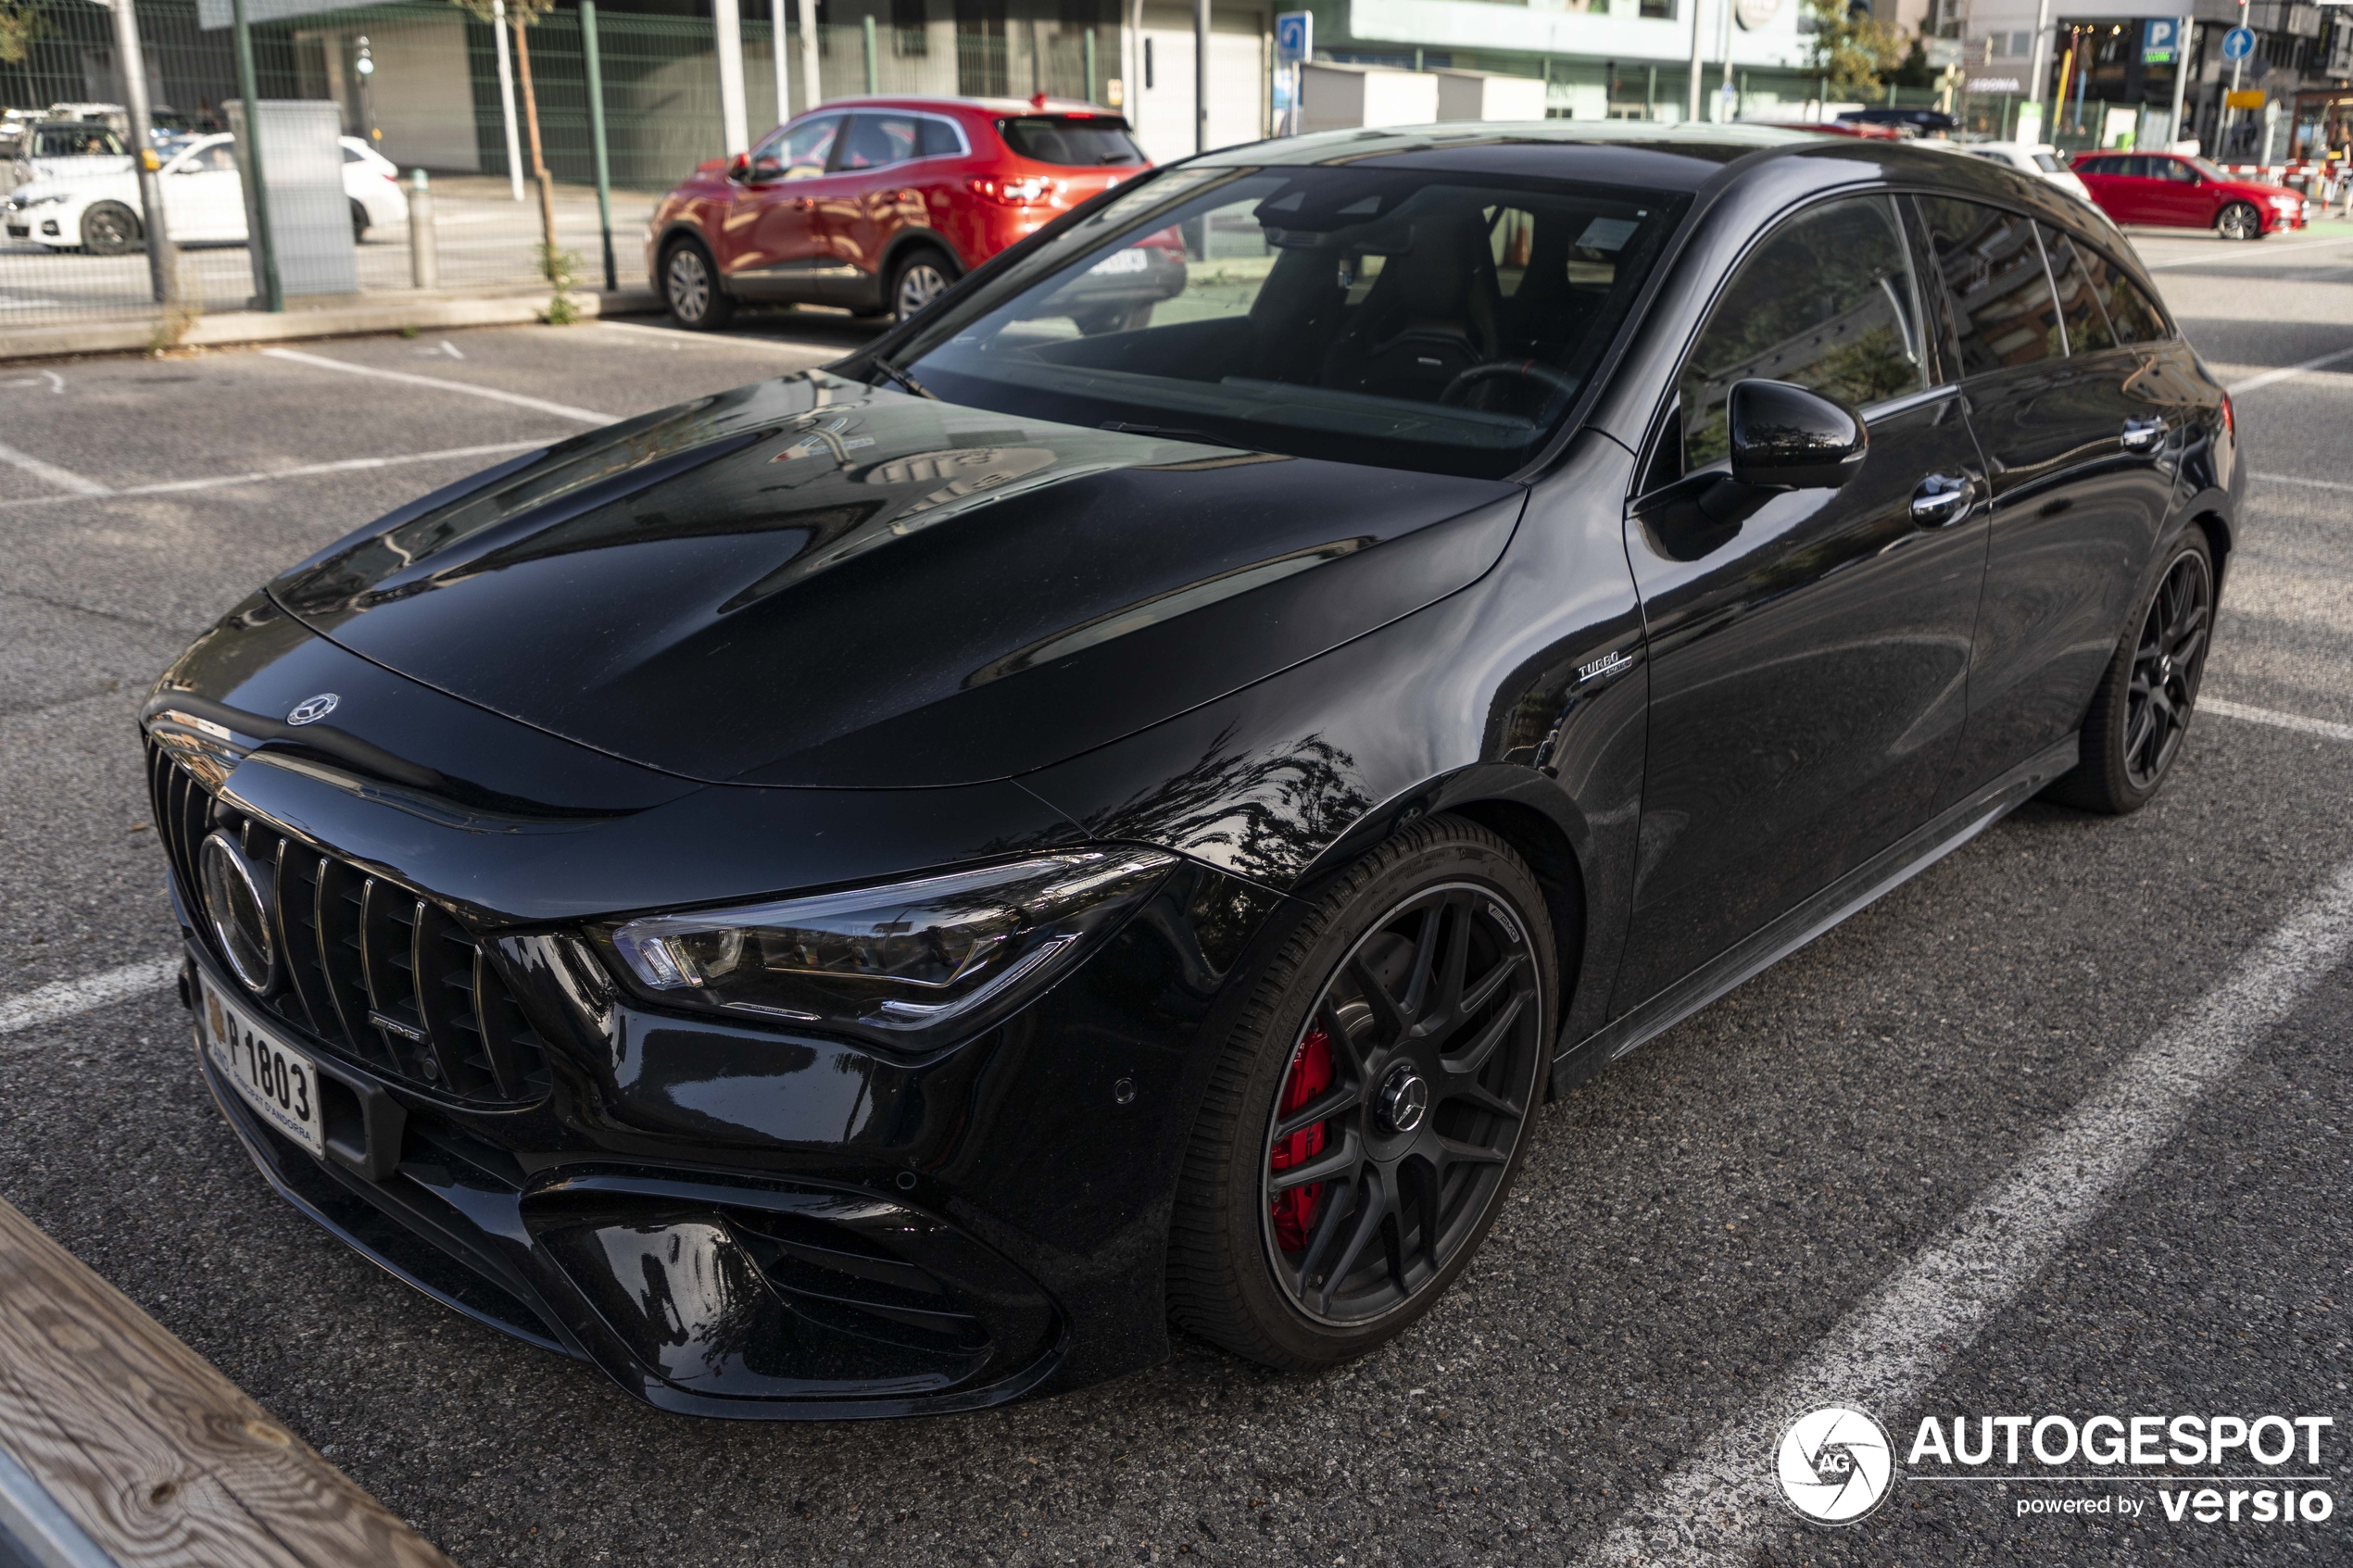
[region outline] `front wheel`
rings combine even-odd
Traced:
[[[689,331],[715,331],[724,326],[733,315],[735,300],[721,288],[710,254],[695,240],[677,241],[665,255],[662,269],[662,285],[665,302],[676,324]]]
[[[2225,207],[2217,217],[2215,227],[2219,234],[2227,241],[2248,241],[2259,239],[2262,234],[2261,218],[2256,207],[2245,202],[2233,202]]]
[[[2195,530],[2176,548],[2133,630],[2122,640],[2094,697],[2082,734],[2081,761],[2050,793],[2056,799],[2091,810],[2118,815],[2137,810],[2154,797],[2178,757],[2195,707],[2213,624],[2215,598],[2211,554],[2203,535]]]
[[[349,202],[350,217],[355,245],[363,243],[370,225],[369,214],[364,205],[355,199]]]
[[[82,245],[90,254],[104,256],[124,255],[140,247],[143,240],[141,226],[135,214],[120,203],[106,202],[93,205],[85,213],[80,225]]]
[[[1178,1323],[1237,1353],[1287,1371],[1312,1371],[1368,1351],[1417,1321],[1468,1263],[1498,1213],[1521,1158],[1548,1060],[1557,968],[1546,904],[1533,877],[1504,841],[1470,822],[1441,815],[1409,828],[1337,876],[1274,953],[1221,1048],[1184,1163],[1169,1251],[1170,1305]]]

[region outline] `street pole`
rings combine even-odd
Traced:
[[[147,84],[132,0],[111,0],[118,58],[124,77],[124,99],[132,145],[153,297],[160,305],[177,301],[176,256],[170,239],[158,176],[158,160],[153,148]]]
[[[776,123],[780,125],[793,119],[789,98],[789,69],[787,59],[788,31],[786,0],[770,0],[772,32],[772,65],[774,85]],[[594,0],[585,0],[586,4],[593,5]]]
[[[1195,153],[1201,153],[1209,150],[1209,53],[1211,31],[1211,0],[1195,0],[1195,41],[1196,46],[1195,77]]]
[[[724,151],[728,157],[749,151],[749,144],[747,112],[744,96],[740,14],[737,0],[713,0],[715,53],[719,77]]]
[[[604,108],[596,0],[581,0],[581,18],[594,169],[599,213],[605,287],[608,292],[617,291],[617,274],[611,218],[609,153]],[[781,0],[775,0],[777,14],[774,48],[781,63],[785,35],[782,21]],[[786,119],[785,78],[780,63],[777,73],[779,119]]]
[[[517,122],[513,73],[509,44],[506,37],[506,12],[504,0],[494,0],[492,24],[497,48],[497,64],[503,114],[504,141],[510,179],[512,199],[519,204],[524,200],[522,174],[522,158]]]
[[[1702,0],[1684,0],[1692,7],[1688,93],[1687,120],[1695,122],[1699,120],[1704,76]]]
[[[2040,105],[2047,89],[2048,47],[2051,40],[2051,0],[2039,0],[2035,37],[2027,85],[2030,100]],[[2047,126],[2055,129],[2057,119],[2056,107],[2046,119]],[[2043,132],[2038,130],[2036,139],[2043,140]]]
[[[2196,19],[2190,16],[2183,16],[2177,25],[2174,79],[2171,109],[2171,139],[2176,142],[2186,139],[2183,127],[2188,71],[2191,58],[2190,48]]]
[[[244,175],[249,181],[253,223],[251,241],[261,266],[260,304],[265,312],[283,312],[283,286],[278,268],[261,144],[261,131],[254,57],[245,0],[232,0],[234,54],[244,122]]]
[[[815,8],[815,0],[798,0],[798,12],[800,32],[800,49],[804,93],[803,112],[815,108],[821,101],[820,57]]]

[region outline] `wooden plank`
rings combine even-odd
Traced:
[[[0,1443],[87,1534],[126,1568],[455,1568],[447,1558],[306,1444],[275,1423],[260,1406],[7,1203],[0,1199]]]

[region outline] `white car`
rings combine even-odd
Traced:
[[[1988,142],[1958,144],[1957,149],[1971,156],[2004,164],[2038,176],[2067,190],[2079,198],[2090,203],[2090,194],[2082,181],[2069,169],[2051,144],[2031,144],[2013,142]]]
[[[19,187],[6,201],[4,217],[8,238],[33,241],[53,249],[81,248],[96,255],[122,255],[145,245],[135,174],[125,170],[66,180],[44,180]],[[170,235],[175,244],[243,243],[247,239],[245,209],[232,135],[218,132],[191,142],[164,164],[159,175]],[[407,207],[395,167],[358,138],[342,138],[344,183],[357,242],[371,228],[406,222]]]

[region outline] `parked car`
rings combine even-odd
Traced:
[[[2090,200],[2090,192],[2082,180],[2065,164],[2055,147],[2046,144],[2030,144],[2014,142],[1987,142],[1969,144],[1951,144],[1968,155],[2019,169],[2049,182],[2081,199]]]
[[[2076,155],[2072,166],[2099,207],[2117,223],[2211,229],[2229,240],[2257,240],[2282,229],[2301,230],[2309,221],[2309,202],[2301,194],[2277,184],[2232,175],[2204,158],[2175,154],[2095,152]]]
[[[125,140],[114,128],[96,120],[39,120],[27,123],[18,137],[11,164],[12,190],[37,182],[61,182],[131,171],[132,164]]]
[[[901,97],[837,100],[775,130],[747,155],[706,163],[661,201],[648,230],[647,264],[679,324],[699,331],[723,326],[737,302],[782,301],[845,306],[862,314],[913,315],[960,276],[1081,202],[1150,168],[1125,119],[1098,108],[1040,97],[1033,100]],[[1160,248],[1138,270],[1097,279],[1092,295],[1102,320],[1125,320],[1183,289],[1182,248]]]
[[[10,239],[30,239],[53,249],[82,249],[96,255],[121,255],[145,244],[136,176],[127,169],[101,175],[38,182],[19,189],[5,204],[5,224]],[[247,217],[232,134],[216,133],[189,142],[163,166],[158,178],[173,242],[244,244],[247,237]],[[394,167],[358,138],[343,137],[344,182],[356,243],[371,228],[406,222],[407,204]]]
[[[1844,111],[1837,118],[1843,122],[1897,127],[1915,135],[1949,132],[1959,129],[1960,121],[1950,114],[1926,107],[1906,107],[1880,106]]]
[[[705,1416],[826,1419],[968,1410],[1117,1377],[1167,1355],[1170,1323],[1293,1374],[1368,1351],[1429,1312],[1506,1210],[1538,1109],[2043,794],[2110,814],[2150,801],[2183,754],[2245,487],[2230,405],[2113,227],[2039,177],[1908,146],[1703,125],[1617,128],[1554,120],[1432,150],[1423,128],[1310,135],[1192,158],[1090,202],[849,358],[588,431],[451,485],[327,546],[241,602],[174,662],[140,710],[204,1081],[276,1190],[442,1305],[591,1363],[648,1402]],[[1078,327],[1089,279],[1172,231],[1222,237],[1163,320]]]

